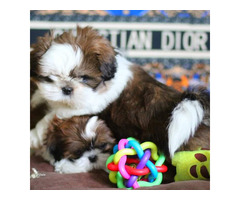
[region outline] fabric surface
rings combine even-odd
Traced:
[[[53,167],[48,162],[44,161],[41,157],[37,156],[31,156],[30,161],[30,174],[33,174],[32,168],[34,168],[40,173],[45,175],[38,178],[31,178],[30,183],[30,189],[33,190],[107,190],[118,189],[115,184],[111,183],[108,178],[108,173],[102,170],[95,170],[91,172],[85,173],[66,174],[62,174],[55,172]],[[210,181],[205,181],[197,180],[195,181],[182,181],[165,184],[162,184],[158,186],[148,187],[144,187],[138,189],[140,190],[210,190]]]

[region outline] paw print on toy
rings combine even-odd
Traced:
[[[210,178],[210,150],[198,150],[196,151],[185,151],[177,152],[174,156],[172,160],[172,164],[177,167],[176,168],[176,172],[175,181],[192,180],[209,180]]]

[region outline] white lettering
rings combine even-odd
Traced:
[[[128,42],[127,48],[130,49],[131,49],[135,46],[136,49],[138,46],[138,38],[137,31],[132,31],[130,34],[130,36]]]
[[[183,45],[184,49],[185,49],[189,51],[194,50],[194,37],[195,39],[194,34],[193,32],[187,32],[183,34]]]
[[[180,50],[181,48],[181,32],[176,32],[175,39],[175,48],[176,50]]]
[[[143,49],[145,47],[147,49],[151,49],[152,47],[152,32],[148,31],[147,34],[143,31],[140,31],[139,34],[139,42],[138,49]]]
[[[201,47],[201,50],[207,50],[206,41],[207,43],[208,38],[207,33],[203,32],[197,32],[195,36],[195,43],[194,47],[195,45],[195,50],[200,50]]]
[[[208,51],[207,43],[208,39],[208,35],[206,32],[196,31],[198,32],[189,31],[185,32],[177,31],[162,31],[161,38],[161,44],[160,49],[167,51],[172,50],[201,51]],[[113,47],[119,47],[122,49],[128,49],[128,50],[132,49],[143,50],[141,49],[151,50],[153,42],[153,31],[137,31],[135,30],[131,31],[129,37],[127,37],[127,31],[125,30],[122,31],[118,30],[99,30],[100,34],[107,38],[109,38],[111,43]],[[55,34],[61,32],[55,32]]]
[[[168,31],[163,31],[162,34],[161,42],[162,46],[162,49],[165,50],[169,50],[173,49],[174,45],[174,34],[172,32]]]
[[[117,47],[117,36],[119,33],[119,31],[115,30],[111,30],[110,32],[111,38],[110,38],[112,46],[115,47]]]
[[[152,32],[148,31],[147,33],[143,31],[140,31],[138,36],[138,34],[137,31],[132,31],[130,34],[127,47],[129,49],[133,49],[134,46],[137,49],[142,49],[146,48],[147,49],[151,49],[152,47]]]

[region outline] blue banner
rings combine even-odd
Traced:
[[[142,16],[148,12],[148,10],[106,10],[106,13],[107,11],[110,15],[117,16]]]

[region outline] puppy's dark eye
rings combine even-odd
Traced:
[[[107,143],[103,143],[99,145],[98,148],[101,149],[105,149],[107,145]]]
[[[86,83],[88,83],[86,82],[92,78],[87,75],[82,75],[81,77],[80,75],[81,82]]]
[[[75,162],[75,159],[72,158],[68,158],[69,161],[74,162]]]
[[[93,90],[101,83],[102,79],[99,77],[93,77],[86,75],[80,75],[82,76],[78,76],[80,83],[81,83],[93,89]]]
[[[49,76],[38,76],[40,80],[40,81],[44,81],[50,83],[54,82],[53,81]]]
[[[79,149],[80,150],[76,150],[73,154],[74,154],[74,158],[76,159],[81,157],[83,153],[83,151]]]

